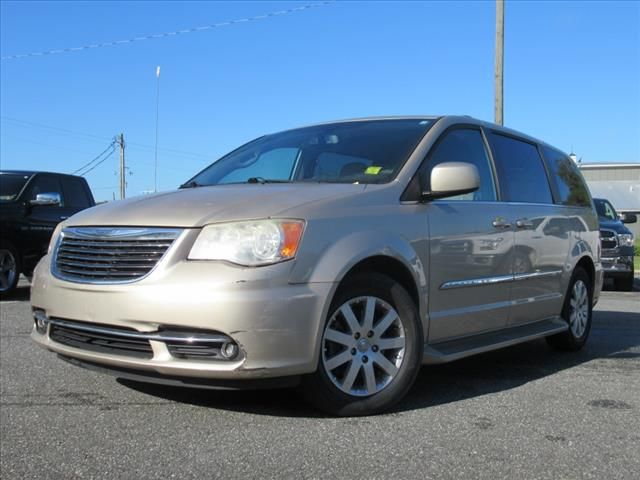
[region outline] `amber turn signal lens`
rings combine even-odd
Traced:
[[[283,222],[280,224],[284,235],[284,240],[280,251],[280,255],[285,258],[290,258],[294,257],[297,251],[302,234],[304,225],[303,222]]]

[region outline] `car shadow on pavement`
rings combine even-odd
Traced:
[[[628,352],[630,348],[640,346],[640,316],[636,313],[599,311],[593,325],[590,338],[584,349],[578,352],[559,352],[550,348],[544,339],[525,343],[446,364],[426,366],[422,368],[414,385],[408,395],[388,414],[394,414],[463,400],[512,389],[534,381],[597,359],[610,358],[640,358],[640,353]],[[308,406],[294,390],[219,391],[160,386],[119,379],[121,384],[143,393],[173,401],[211,408],[270,416],[307,417],[323,418],[327,416]]]
[[[30,297],[30,288],[29,284],[24,286],[20,286],[16,287],[13,291],[7,294],[0,295],[0,303],[6,301],[28,301]]]

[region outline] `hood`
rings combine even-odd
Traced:
[[[622,221],[618,220],[611,220],[603,217],[599,217],[599,225],[600,229],[606,229],[614,231],[620,234],[631,233],[629,229],[624,225]]]
[[[141,196],[125,200],[107,203],[80,212],[65,222],[69,226],[126,226],[185,227],[199,227],[210,223],[276,217],[282,212],[297,207],[327,199],[334,199],[357,194],[364,190],[365,185],[351,184],[327,184],[306,183],[302,184],[233,184],[185,189],[148,196]]]

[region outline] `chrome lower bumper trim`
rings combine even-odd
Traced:
[[[225,335],[219,334],[192,333],[172,332],[137,332],[120,329],[89,325],[85,323],[72,322],[53,318],[49,318],[48,321],[51,325],[83,331],[90,333],[103,334],[111,335],[134,339],[167,342],[202,343],[223,343],[232,340]]]

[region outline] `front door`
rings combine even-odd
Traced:
[[[428,300],[430,321],[429,334],[429,343],[500,329],[507,325],[509,312],[512,259],[514,240],[513,228],[509,220],[509,206],[497,201],[495,178],[481,130],[473,127],[458,127],[445,132],[432,149],[419,173],[424,184],[434,166],[444,162],[465,162],[475,164],[480,176],[480,187],[476,192],[429,203],[425,206],[430,232],[429,296]]]
[[[45,174],[38,174],[30,183],[24,195],[25,208],[27,209],[26,220],[22,227],[22,237],[25,243],[23,247],[28,263],[34,262],[45,253],[53,231],[58,223],[73,214],[73,210],[64,206],[64,199],[60,182],[57,176]],[[38,193],[58,193],[62,201],[62,205],[30,205],[29,202],[36,199]]]

